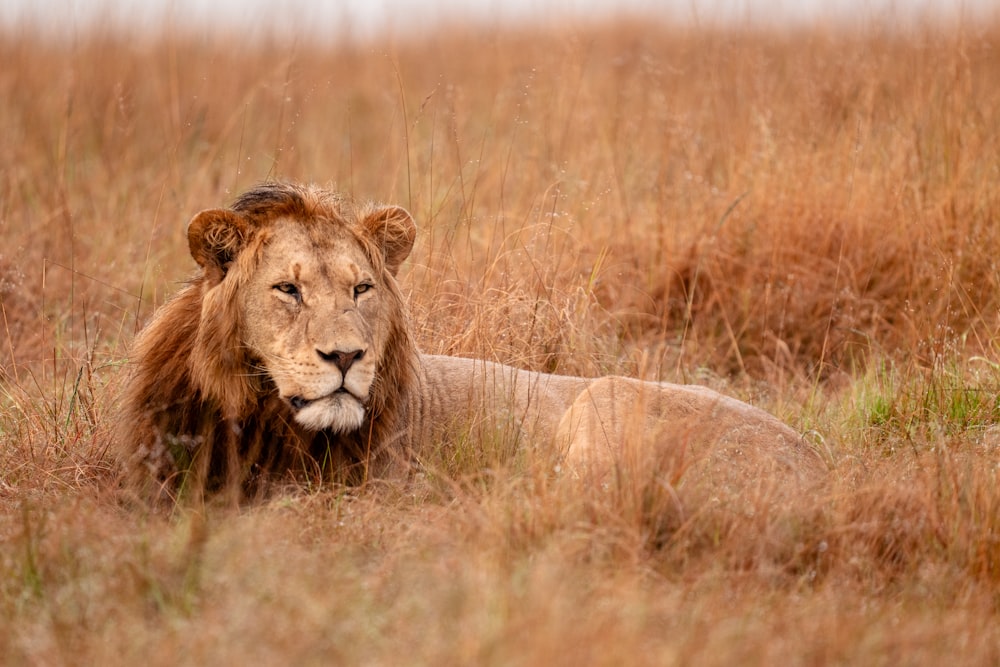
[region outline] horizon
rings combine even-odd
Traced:
[[[220,0],[209,4],[200,0],[171,0],[153,5],[136,0],[104,0],[98,3],[75,0],[13,0],[0,4],[0,26],[4,29],[30,29],[38,33],[59,36],[86,32],[96,27],[127,30],[148,35],[175,30],[198,32],[223,25],[241,31],[298,38],[357,39],[425,32],[444,25],[463,25],[493,27],[551,24],[560,21],[598,21],[632,17],[647,18],[681,26],[727,28],[775,28],[880,26],[889,29],[940,22],[966,24],[1000,18],[1000,11],[992,0],[964,0],[958,4],[944,0],[904,2],[897,0],[840,0],[835,2],[780,0],[620,0],[551,0],[540,4],[531,0],[474,0],[437,0],[431,4],[408,0],[320,2],[313,0],[289,0],[277,14],[265,0]]]

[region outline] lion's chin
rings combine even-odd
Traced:
[[[307,429],[316,431],[327,429],[343,433],[357,430],[363,423],[365,412],[363,405],[357,398],[346,392],[341,391],[318,399],[307,401],[293,400],[293,407],[297,407],[294,418],[297,423]]]

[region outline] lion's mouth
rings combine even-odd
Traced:
[[[336,432],[347,433],[358,429],[365,419],[366,407],[364,402],[347,389],[341,388],[328,394],[312,399],[297,395],[284,399],[293,411],[295,422],[310,430],[330,429]]]
[[[300,411],[312,405],[323,402],[338,396],[345,395],[355,398],[357,398],[348,390],[343,386],[328,394],[315,398],[311,399],[298,395],[288,398],[287,401],[294,410]]]

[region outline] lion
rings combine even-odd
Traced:
[[[194,278],[160,309],[134,342],[132,367],[124,395],[120,446],[129,480],[145,494],[174,500],[181,494],[230,493],[240,498],[262,494],[274,480],[301,480],[352,483],[411,475],[429,448],[446,445],[484,416],[515,429],[518,441],[552,449],[560,475],[601,479],[623,461],[630,441],[670,454],[684,471],[701,461],[702,476],[722,484],[742,483],[776,471],[778,484],[796,490],[823,466],[798,433],[767,412],[703,387],[650,382],[621,377],[587,378],[531,372],[488,361],[423,354],[417,349],[396,275],[414,245],[417,227],[411,214],[399,206],[356,203],[327,189],[288,183],[264,183],[240,195],[230,207],[201,211],[190,221],[187,232],[190,252],[200,269]]]

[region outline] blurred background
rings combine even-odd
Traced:
[[[384,34],[401,35],[446,24],[514,25],[570,20],[601,20],[627,16],[652,18],[667,22],[701,26],[764,25],[792,26],[829,23],[905,25],[914,21],[982,20],[998,14],[997,0],[523,0],[287,0],[277,12],[274,3],[266,0],[169,0],[165,2],[147,2],[143,0],[7,0],[0,4],[0,26],[23,25],[58,34],[99,25],[158,32],[165,27],[210,28],[218,30],[219,21],[236,30],[327,40],[336,37],[358,39]]]

